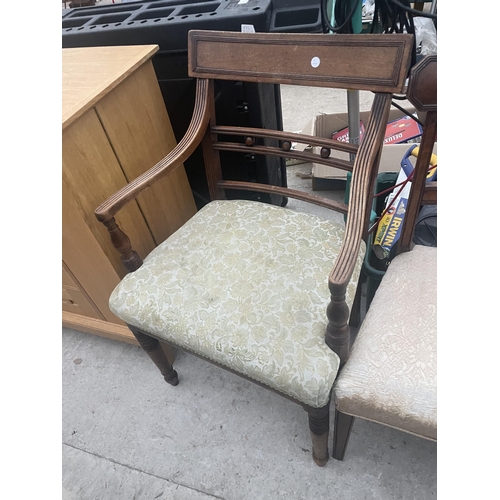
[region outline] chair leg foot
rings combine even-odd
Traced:
[[[318,466],[322,467],[326,465],[329,459],[328,444],[328,432],[327,432],[320,436],[318,436],[311,432],[311,434],[313,445],[313,450],[312,454],[313,460]]]
[[[179,382],[178,375],[178,374],[173,368],[172,371],[168,376],[164,376],[164,380],[169,384],[173,386],[177,386]]]
[[[329,414],[330,402],[324,408],[311,408],[309,407],[305,410],[308,412],[309,420],[309,425],[312,441],[312,456],[315,463],[321,467],[325,466],[329,459],[328,443],[329,429]]]
[[[165,381],[170,385],[175,386],[179,384],[178,373],[173,368],[168,360],[160,342],[134,327],[128,326],[141,346],[158,368],[163,376]]]
[[[333,458],[341,461],[343,460],[354,420],[354,416],[347,415],[335,410],[334,436],[333,443]]]

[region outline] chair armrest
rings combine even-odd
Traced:
[[[343,295],[345,291],[353,272],[369,214],[368,205],[374,197],[371,191],[373,187],[372,181],[377,172],[385,129],[380,124],[386,124],[388,118],[391,101],[391,94],[378,94],[375,99],[372,110],[372,115],[368,124],[364,139],[354,164],[349,211],[343,244],[329,277],[329,284],[332,295]]]
[[[208,102],[209,81],[205,79],[198,79],[197,83],[195,104],[190,125],[185,135],[173,150],[155,165],[105,200],[94,212],[97,219],[101,222],[110,221],[118,211],[157,181],[173,172],[178,167],[192,154],[201,141],[205,133],[210,117]]]
[[[327,310],[328,324],[325,339],[328,346],[339,355],[341,366],[345,363],[349,355],[350,341],[350,334],[348,322],[350,311],[345,299],[347,287],[355,267],[369,212],[368,206],[373,197],[372,189],[377,170],[391,102],[392,94],[377,94],[373,104],[371,116],[354,164],[349,209],[343,243],[332,270],[330,274],[328,283],[331,297]]]

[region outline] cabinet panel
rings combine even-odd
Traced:
[[[62,315],[62,323],[64,327],[92,334],[138,346],[139,344],[131,332],[126,325],[120,325],[107,321],[69,312],[63,310]]]
[[[122,81],[153,56],[160,48],[156,45],[137,45],[129,46],[86,47],[62,49],[62,126],[63,130],[77,119],[104,96],[110,92]]]
[[[62,265],[62,310],[73,313],[102,320],[105,319],[94,302],[92,300],[77,281],[63,260]]]
[[[88,227],[120,277],[124,276],[126,272],[118,253],[111,243],[108,232],[102,223],[98,222],[94,214],[94,209],[108,197],[125,185],[127,181],[116,158],[112,148],[95,112],[92,108],[63,132],[63,191],[67,197],[67,203],[71,203],[77,208]],[[120,211],[116,218],[118,224],[131,240],[133,247],[143,259],[155,246],[153,239],[142,214],[136,202],[132,201]],[[78,280],[78,275],[74,273]]]
[[[79,287],[76,281],[70,276],[69,272],[65,269],[64,265],[64,261],[63,263],[62,274],[62,283],[63,287],[67,288],[71,288],[76,290],[80,288]]]
[[[96,104],[95,108],[103,127],[126,177],[130,181],[142,174],[166,156],[176,146],[176,141],[160,90],[155,75],[152,63],[148,61]],[[196,213],[196,207],[184,167],[180,166],[176,171],[156,183],[146,191],[138,196],[137,200],[157,245],[180,227]]]
[[[125,324],[110,311],[108,301],[111,293],[126,271],[104,225],[98,222],[94,215],[95,208],[130,181],[152,167],[173,149],[176,143],[150,58],[159,48],[155,45],[63,49],[62,178],[62,196],[63,302],[62,321],[64,326],[137,345],[137,341]],[[196,212],[196,208],[183,166],[178,171],[154,185],[150,192],[126,205],[116,216],[117,223],[130,238],[132,246],[143,258]],[[167,348],[168,355],[173,359],[171,350]]]
[[[62,292],[62,310],[65,311],[81,315],[98,319],[103,319],[103,316],[99,314],[88,300],[84,294],[75,290],[63,287]]]
[[[111,312],[108,305],[109,296],[114,288],[119,282],[120,278],[107,256],[97,241],[80,212],[76,206],[70,190],[63,188],[62,199],[63,203],[62,212],[62,222],[63,226],[62,239],[62,249],[63,259],[68,268],[78,281],[79,286],[87,293],[102,315],[108,321],[123,325],[124,323]]]

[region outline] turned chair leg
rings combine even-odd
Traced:
[[[141,346],[158,368],[163,376],[165,381],[171,385],[174,386],[178,385],[179,381],[177,372],[172,367],[159,341],[149,336],[132,326],[128,325],[128,326]]]
[[[354,416],[347,415],[335,410],[334,436],[333,441],[333,458],[343,461],[354,419]]]
[[[325,466],[329,459],[328,445],[329,429],[330,401],[326,406],[322,408],[305,407],[309,418],[309,424],[312,440],[312,454],[314,462],[321,467]]]

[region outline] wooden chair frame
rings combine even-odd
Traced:
[[[407,98],[415,107],[419,111],[426,113],[422,137],[419,148],[419,154],[415,165],[414,174],[405,214],[400,240],[396,251],[396,255],[406,252],[411,251],[414,246],[413,239],[417,218],[422,205],[437,205],[437,181],[427,183],[426,179],[437,134],[437,56],[427,56],[412,68],[410,73],[407,94]],[[343,460],[355,417],[335,410],[334,438],[333,447],[333,457],[338,460]]]
[[[224,199],[226,190],[246,190],[277,194],[309,202],[347,214],[345,238],[328,280],[331,297],[326,312],[328,323],[325,334],[325,343],[340,356],[341,366],[348,358],[350,341],[349,322],[349,308],[346,302],[346,289],[353,272],[362,239],[366,236],[373,192],[393,92],[400,93],[403,89],[409,67],[413,36],[404,34],[384,35],[341,35],[242,33],[207,31],[189,31],[189,75],[197,79],[196,98],[191,124],[182,140],[165,158],[113,195],[95,210],[96,217],[107,227],[112,241],[128,271],[133,272],[142,265],[142,259],[132,248],[129,239],[116,224],[115,216],[119,210],[158,180],[169,175],[186,160],[201,142],[211,200]],[[252,82],[372,90],[375,94],[370,120],[367,125],[363,140],[359,146],[321,138],[274,130],[221,126],[216,125],[214,97],[214,79]],[[226,180],[222,176],[219,152],[228,150],[256,154],[268,154],[320,163],[353,172],[349,206],[326,198],[278,186]],[[329,404],[322,408],[312,408],[294,400],[308,412],[313,444],[313,458],[318,465],[325,465],[328,460]],[[131,331],[159,369],[168,383],[177,385],[178,377],[157,339],[131,326]],[[305,143],[321,147],[320,153],[294,151],[290,148],[293,142]],[[355,154],[355,161],[330,158],[332,149]],[[221,136],[242,137],[240,142],[220,141]],[[278,146],[268,145],[271,138]]]

